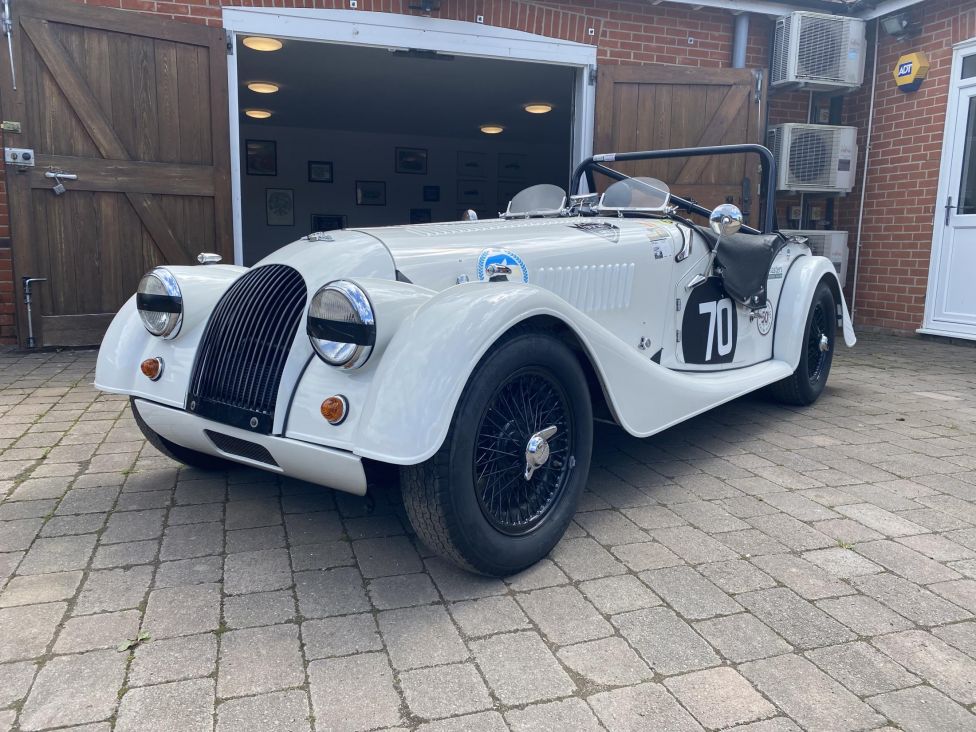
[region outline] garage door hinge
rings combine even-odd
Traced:
[[[597,69],[591,66],[589,69],[589,85],[595,85],[597,80]]]
[[[226,42],[226,49],[227,55],[231,56],[234,55],[234,44],[232,36],[228,36]]]
[[[676,343],[680,343],[681,341],[681,335],[680,330],[676,330]]]

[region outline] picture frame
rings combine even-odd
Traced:
[[[525,180],[525,169],[527,161],[527,156],[523,154],[505,153],[498,154],[498,166],[497,175],[500,180]]]
[[[403,174],[426,175],[428,171],[428,149],[405,147],[395,147],[395,172],[399,174]]]
[[[483,204],[485,197],[485,190],[486,186],[485,182],[476,180],[459,180],[457,183],[457,203],[462,205],[477,204]]]
[[[258,176],[277,176],[276,141],[272,140],[256,140],[247,139],[245,144],[246,174]]]
[[[268,226],[294,226],[294,190],[281,188],[266,188],[266,222]]]
[[[327,231],[340,230],[346,228],[346,221],[347,217],[344,215],[322,214],[311,214],[311,226],[310,231],[311,233]]]
[[[310,160],[307,165],[308,167],[308,182],[333,183],[333,165],[332,161],[314,161]]]
[[[481,152],[459,151],[457,154],[457,177],[468,179],[482,179],[487,177],[487,154]]]
[[[426,224],[432,222],[432,212],[430,208],[410,208],[410,224]]]
[[[436,185],[423,185],[423,202],[440,202],[440,186]]]
[[[386,206],[386,181],[355,181],[355,190],[356,204],[362,206]]]

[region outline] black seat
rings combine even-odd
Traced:
[[[722,238],[719,244],[716,259],[717,265],[720,269],[724,288],[731,297],[742,304],[752,308],[763,308],[766,303],[766,284],[770,268],[777,253],[788,243],[788,239],[780,233],[754,235],[741,233]],[[702,229],[711,247],[715,246],[718,237],[710,230]]]

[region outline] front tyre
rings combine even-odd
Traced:
[[[793,405],[806,406],[816,401],[824,389],[830,372],[835,345],[837,322],[836,306],[832,290],[826,281],[821,281],[814,293],[806,321],[798,366],[792,375],[772,386],[772,394],[782,402]]]
[[[405,509],[415,532],[429,547],[466,569],[486,575],[509,576],[530,566],[551,552],[572,519],[588,473],[592,448],[592,411],[586,378],[572,349],[548,334],[529,332],[503,341],[488,354],[474,370],[457,406],[449,433],[440,450],[426,462],[402,468],[401,481]],[[530,441],[535,448],[527,459]]]
[[[161,453],[173,460],[188,466],[203,470],[219,470],[226,469],[231,463],[221,458],[196,451],[174,443],[166,439],[154,431],[144,420],[139,413],[135,400],[130,397],[130,409],[140,430],[148,442]]]

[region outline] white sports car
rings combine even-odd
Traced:
[[[612,420],[634,436],[648,436],[748,392],[769,386],[778,397],[796,406],[813,403],[824,389],[839,333],[849,347],[856,341],[837,275],[829,259],[812,255],[804,241],[772,233],[774,161],[765,147],[746,145],[596,156],[583,162],[573,174],[574,196],[550,185],[534,186],[516,196],[499,219],[314,233],[280,249],[251,268],[223,265],[158,267],[147,274],[113,321],[99,351],[95,385],[103,391],[129,395],[136,420],[151,444],[180,463],[214,468],[231,461],[363,495],[374,468],[397,466],[407,516],[423,542],[465,568],[489,575],[510,575],[531,565],[552,550],[572,518],[590,466],[593,418]],[[711,211],[671,193],[658,179],[626,177],[607,164],[656,157],[757,153],[763,162],[766,197],[763,231],[744,227],[739,210],[726,203]],[[584,179],[592,192],[596,173],[613,179],[602,194],[578,193]],[[678,211],[710,216],[710,228],[699,226]]]

